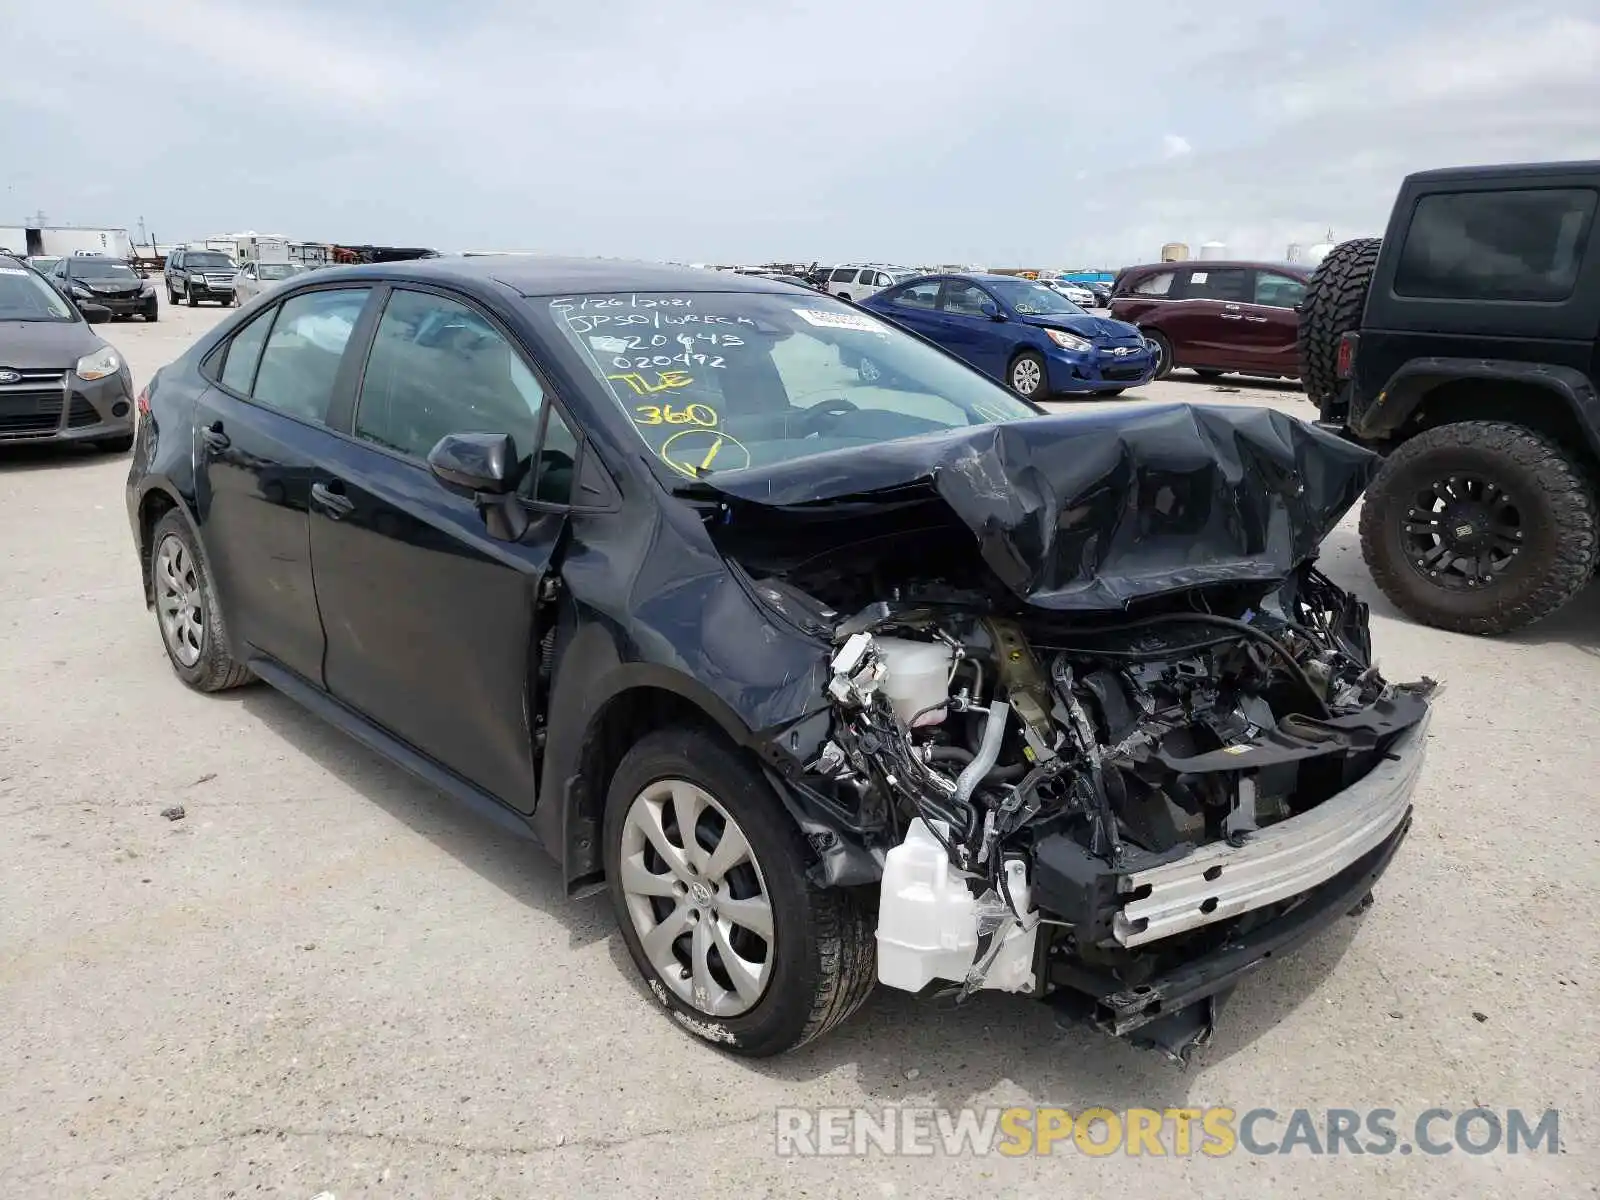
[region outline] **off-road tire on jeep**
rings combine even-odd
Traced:
[[[1349,240],[1333,248],[1314,271],[1301,304],[1297,335],[1301,381],[1308,396],[1315,404],[1338,393],[1340,383],[1337,377],[1338,346],[1342,335],[1359,327],[1372,275],[1378,259],[1381,239],[1375,238]]]
[[[1600,558],[1600,518],[1585,474],[1552,440],[1519,426],[1500,422],[1472,421],[1442,425],[1423,432],[1398,447],[1385,461],[1365,497],[1359,525],[1364,558],[1381,592],[1407,615],[1430,626],[1463,633],[1493,635],[1517,629],[1556,611],[1587,584]],[[1405,552],[1404,531],[1419,493],[1436,480],[1468,475],[1490,481],[1516,505],[1522,537],[1513,564],[1483,586],[1464,589],[1441,586]]]
[[[814,885],[805,874],[812,857],[807,841],[758,769],[732,746],[710,732],[680,726],[646,734],[624,757],[609,784],[604,823],[604,852],[609,891],[627,950],[656,998],[690,1033],[745,1056],[766,1057],[790,1051],[824,1034],[856,1012],[876,984],[874,917],[852,891]],[[627,906],[620,865],[623,826],[631,805],[648,787],[662,780],[683,780],[705,791],[734,818],[760,868],[773,917],[772,974],[760,999],[747,1011],[731,1017],[713,1016],[694,1008],[663,982],[644,951]]]

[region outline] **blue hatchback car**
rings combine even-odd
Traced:
[[[1134,325],[1089,314],[1048,286],[1020,277],[973,273],[917,277],[868,298],[861,305],[928,339],[1034,401],[1056,394],[1116,395],[1124,389],[1149,382],[1157,367],[1156,354]],[[876,368],[865,361],[858,368],[866,372]]]

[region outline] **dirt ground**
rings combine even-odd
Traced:
[[[1525,633],[1489,642],[1412,626],[1374,593],[1349,520],[1329,540],[1324,568],[1373,603],[1375,641],[1389,677],[1443,679],[1414,829],[1369,911],[1247,980],[1189,1072],[1082,1028],[1059,1028],[1045,1005],[992,993],[950,1012],[883,989],[835,1035],[785,1059],[753,1063],[718,1054],[665,1020],[638,982],[603,898],[571,903],[539,851],[457,811],[439,795],[262,686],[204,698],[177,683],[141,599],[122,493],[128,459],[78,451],[0,451],[0,841],[7,869],[0,876],[0,1194],[9,1197],[471,1197],[573,1194],[621,1196],[1518,1196],[1594,1195],[1600,846],[1600,593]],[[1064,1145],[1054,1156],[778,1157],[776,1108],[885,1105],[1302,1108],[1396,1109],[1401,1127],[1427,1108],[1559,1109],[1563,1154],[1255,1155],[1090,1158]],[[225,312],[165,308],[160,323],[102,326],[143,380]],[[1292,386],[1222,380],[1220,387],[1180,376],[1129,396],[1271,406],[1312,416]]]

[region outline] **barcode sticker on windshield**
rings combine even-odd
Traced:
[[[884,325],[862,314],[821,310],[793,309],[796,314],[814,326],[825,328],[850,329],[877,333],[884,332]]]

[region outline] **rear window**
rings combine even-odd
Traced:
[[[1416,205],[1397,268],[1394,289],[1398,295],[1444,299],[1557,302],[1567,299],[1574,290],[1595,214],[1597,199],[1595,190],[1574,188],[1452,193],[1426,195]]]

